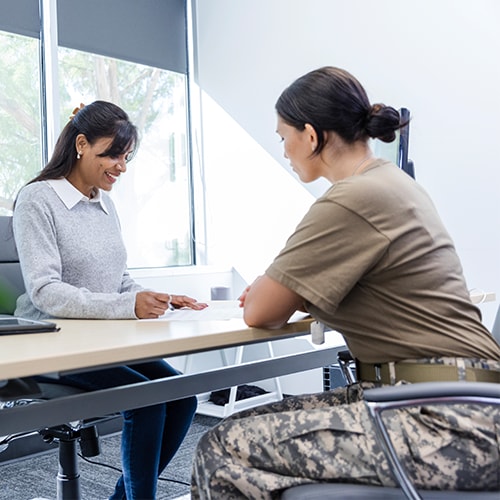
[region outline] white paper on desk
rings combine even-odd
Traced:
[[[241,319],[243,316],[243,309],[239,307],[239,301],[234,300],[232,301],[214,301],[208,302],[208,307],[201,310],[195,310],[187,308],[177,309],[173,311],[166,311],[159,319],[173,321],[187,321],[191,320],[198,321],[223,320],[227,320],[236,318]]]

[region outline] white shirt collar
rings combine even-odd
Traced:
[[[83,201],[100,204],[105,213],[110,214],[106,206],[100,190],[95,187],[94,195],[91,199],[84,195],[65,178],[61,179],[50,179],[46,181],[54,190],[58,196],[68,209],[71,210],[75,205],[81,201]]]

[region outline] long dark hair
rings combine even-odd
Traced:
[[[276,110],[280,117],[288,124],[300,130],[304,129],[306,123],[310,124],[314,129],[318,137],[318,143],[313,155],[319,154],[325,145],[325,132],[332,131],[336,133],[347,143],[351,144],[359,140],[366,140],[370,137],[379,139],[385,142],[391,142],[395,139],[397,130],[407,124],[401,118],[399,113],[395,108],[381,104],[371,105],[365,90],[356,78],[343,69],[327,66],[310,72],[299,78],[283,91],[276,104]]]
[[[51,159],[39,174],[27,184],[50,179],[58,179],[67,177],[72,171],[76,163],[76,137],[80,134],[84,134],[87,140],[91,144],[102,138],[112,137],[113,141],[105,152],[100,156],[118,156],[125,153],[131,149],[137,148],[138,142],[138,133],[136,127],[130,121],[127,113],[118,106],[112,103],[98,100],[81,108],[64,127],[56,143]]]

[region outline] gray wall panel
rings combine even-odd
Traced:
[[[40,37],[39,0],[0,0],[0,30],[37,38]]]
[[[185,0],[57,0],[59,45],[90,52],[183,73],[187,72],[186,53],[186,27]]]

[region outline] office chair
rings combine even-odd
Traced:
[[[100,452],[98,438],[97,424],[101,424],[120,416],[116,414],[72,423],[65,423],[58,426],[40,429],[35,432],[29,432],[6,436],[0,436],[0,452],[5,451],[10,442],[38,432],[46,443],[58,443],[59,465],[57,477],[57,500],[80,499],[80,492],[78,462],[76,443],[79,442],[82,455],[86,457],[97,456]],[[17,297],[23,293],[25,288],[12,230],[12,216],[0,216],[0,314],[13,314],[16,304]],[[0,381],[0,411],[18,405],[35,404],[41,400],[60,397],[83,392],[75,387],[54,383],[39,383],[32,377]]]
[[[438,403],[460,402],[457,398],[461,392],[461,397],[471,396],[468,402],[476,402],[483,394],[498,399],[490,404],[500,405],[500,384],[464,382],[429,382],[402,386],[387,387],[365,391],[365,398],[376,426],[379,439],[383,440],[384,451],[388,456],[392,468],[397,471],[401,469],[384,428],[381,414],[385,409],[398,407],[411,406],[413,402],[411,398],[417,395],[421,398],[428,397],[441,398]],[[403,477],[398,481],[402,489],[360,485],[344,484],[316,484],[291,488],[282,496],[282,500],[326,500],[330,498],[384,498],[393,499],[407,498],[416,499],[420,498],[429,499],[453,498],[476,499],[500,498],[500,492],[451,492],[431,491],[421,492],[421,498],[412,486],[407,486],[410,482],[403,471]],[[356,367],[354,359],[348,350],[338,351],[337,362],[345,384],[352,384],[357,380]],[[500,307],[499,305],[491,333],[500,345]]]
[[[456,491],[416,490],[407,475],[390,440],[382,415],[387,410],[416,406],[443,404],[476,404],[500,406],[500,384],[483,382],[427,382],[396,386],[388,386],[368,390],[364,392],[365,401],[376,430],[377,439],[381,446],[388,461],[399,488],[342,483],[324,483],[310,484],[293,487],[284,491],[280,500],[327,500],[336,498],[349,499],[382,499],[439,500],[443,499],[484,500],[499,500],[500,491]]]

